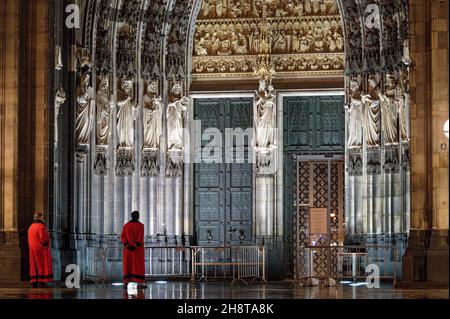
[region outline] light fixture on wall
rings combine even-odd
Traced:
[[[449,137],[449,120],[448,120],[444,123],[443,132],[444,130],[444,134],[448,139]]]

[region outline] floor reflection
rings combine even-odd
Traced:
[[[449,289],[424,289],[418,290],[394,289],[390,284],[383,284],[379,289],[370,289],[364,286],[358,287],[340,284],[335,287],[291,287],[288,282],[275,282],[264,284],[253,284],[249,286],[242,286],[238,285],[232,286],[225,282],[218,283],[214,282],[191,284],[187,282],[148,282],[148,289],[140,289],[134,292],[130,292],[120,286],[85,284],[79,289],[70,289],[59,287],[42,289],[20,288],[0,288],[0,299],[401,299],[430,298],[449,299]]]

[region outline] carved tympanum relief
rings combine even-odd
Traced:
[[[344,44],[341,20],[335,0],[320,1],[316,0],[309,0],[287,1],[283,0],[261,1],[239,0],[204,0],[196,24],[192,69],[194,79],[221,77],[250,77],[256,68],[257,54],[261,52],[261,29],[267,27],[260,24],[257,19],[261,18],[263,10],[267,15],[269,34],[267,53],[272,53],[279,76],[288,76],[294,73],[309,74],[341,74],[344,67]]]

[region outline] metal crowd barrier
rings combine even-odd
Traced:
[[[252,282],[259,279],[266,283],[265,249],[264,246],[237,246],[219,247],[193,246],[192,249],[192,266],[191,283],[197,280],[218,279],[232,278],[232,286],[236,281],[240,281],[247,285],[249,280]]]
[[[145,247],[145,256],[146,278],[190,278],[193,283],[198,279],[202,280],[213,279],[232,279],[232,284],[239,280],[248,285],[247,280],[253,281],[259,279],[266,282],[265,250],[264,246],[239,246],[217,247],[167,247]],[[123,247],[86,247],[86,268],[83,272],[85,280],[106,284],[115,281],[122,282],[122,257]]]
[[[367,278],[366,267],[370,265],[376,265],[379,270],[379,280],[392,280],[394,285],[397,280],[397,269],[401,264],[401,257],[398,253],[396,246],[383,246],[367,245],[365,246],[308,246],[300,247],[297,251],[295,271],[295,275],[293,285],[297,284],[306,285],[309,278],[315,278],[320,281],[330,278],[337,280],[350,280],[354,281]]]
[[[162,278],[175,277],[179,278],[184,277],[189,278],[191,274],[191,252],[189,247],[172,247],[166,246],[164,247],[145,247],[145,262],[146,278]],[[86,264],[85,279],[90,280],[96,283],[108,283],[114,280],[122,281],[122,258],[123,248],[117,247],[87,247],[86,258]]]

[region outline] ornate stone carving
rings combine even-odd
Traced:
[[[115,171],[117,176],[132,176],[135,170],[135,160],[134,149],[132,148],[118,148],[116,151],[116,164]]]
[[[85,162],[87,158],[87,151],[85,149],[81,148],[82,149],[77,149],[75,152],[75,156],[77,163],[81,163],[80,164]]]
[[[167,0],[154,0],[149,4],[144,16],[145,28],[143,39],[141,63],[142,63],[142,75],[144,79],[151,80],[156,80],[160,78],[160,69],[161,63],[160,59],[161,55],[161,43],[160,38],[166,10]]]
[[[399,151],[398,146],[390,146],[385,148],[384,153],[384,163],[383,168],[385,173],[388,174],[394,174],[399,172],[400,168],[400,164]]]
[[[403,143],[402,146],[402,161],[401,159],[402,169],[405,171],[409,171],[410,169],[410,161],[411,163],[410,156],[410,144],[408,143]]]
[[[363,173],[363,161],[362,150],[360,149],[350,149],[348,152],[348,164],[347,171],[350,177],[351,176],[361,176]]]
[[[358,148],[362,147],[363,143],[363,113],[363,107],[361,99],[361,95],[359,83],[355,79],[350,82],[350,101],[349,105],[345,105],[345,110],[349,113],[348,118],[348,135],[347,146],[350,148]]]
[[[98,0],[97,2],[96,12],[100,13],[98,15],[96,29],[97,30],[96,39],[95,64],[96,64],[97,75],[102,74],[111,74],[113,70],[112,69],[112,64],[111,45],[113,29],[113,22],[111,18],[113,14],[113,0]]]
[[[256,154],[256,161],[255,170],[258,175],[271,175],[275,174],[276,170],[275,157],[275,153],[273,149],[267,149],[263,151],[258,151]]]
[[[108,171],[108,167],[107,154],[108,148],[104,146],[97,146],[95,147],[94,168],[94,173],[97,175],[106,176]]]
[[[60,45],[56,45],[55,48],[55,54],[54,52],[55,58],[55,69],[59,71],[60,70],[63,68],[62,55],[62,49]]]
[[[162,99],[158,93],[159,92],[158,81],[151,81],[147,86],[147,91],[144,95],[143,100],[143,119],[144,135],[143,148],[154,149],[159,149],[160,143],[160,138],[162,130],[162,114],[163,104]]]
[[[90,143],[90,137],[93,126],[94,113],[95,109],[95,104],[93,100],[94,96],[93,90],[91,84],[91,75],[89,69],[85,69],[82,73],[80,78],[79,83],[77,90],[76,107],[76,140],[77,144],[82,145],[86,145]]]
[[[370,149],[368,150],[367,151],[367,160],[366,171],[368,175],[376,175],[381,174],[381,153],[379,149]]]
[[[54,140],[55,146],[58,144],[59,140],[58,134],[59,132],[58,121],[60,106],[65,103],[66,99],[66,95],[64,90],[62,86],[60,86],[56,92],[55,101],[54,128]]]
[[[186,51],[188,38],[187,38],[189,22],[192,6],[195,1],[187,0],[178,0],[169,17],[168,23],[170,26],[167,37],[167,49],[166,62],[167,78],[171,80],[185,78],[186,74]]]
[[[183,150],[184,146],[183,130],[184,114],[187,109],[189,103],[189,99],[182,95],[182,88],[179,83],[175,83],[171,89],[171,93],[169,97],[169,103],[166,111],[168,138],[167,136],[168,146],[168,150]]]
[[[357,6],[353,0],[341,0],[342,11],[342,15],[344,18],[345,28],[346,32],[345,37],[347,39],[346,44],[346,60],[345,73],[349,75],[353,75],[357,74],[362,71],[363,66],[362,55],[362,24],[361,17],[358,5]]]
[[[364,29],[363,39],[364,43],[363,48],[363,72],[368,73],[375,73],[381,71],[381,53],[380,55],[381,42],[380,35],[381,31],[380,10],[379,6],[375,0],[362,0],[362,7],[364,11],[363,17],[364,25]]]
[[[293,72],[319,72],[324,71],[337,74],[341,73],[343,68],[343,34],[340,17],[335,1],[326,1],[321,3],[314,1],[298,1],[294,3],[275,0],[270,2],[246,1],[224,2],[220,1],[212,2],[203,1],[203,5],[196,23],[196,31],[194,43],[193,72],[194,78],[207,78],[224,76],[247,77],[255,70],[257,55],[264,51],[272,53],[279,72],[286,72],[288,77]],[[268,29],[269,37],[265,40],[260,37],[266,26],[262,26],[255,18],[268,17]],[[321,8],[315,11],[312,7]]]
[[[150,177],[158,176],[160,170],[159,157],[159,150],[149,149],[142,149],[141,156],[141,176],[145,177],[146,176],[152,176]]]
[[[182,177],[183,175],[183,153],[180,151],[174,150],[167,152],[166,165],[166,176],[169,177]]]
[[[410,104],[409,81],[409,75],[407,71],[401,71],[400,76],[400,80],[397,85],[396,92],[396,98],[398,102],[399,106],[399,114],[400,136],[402,142],[408,142],[410,139]]]

